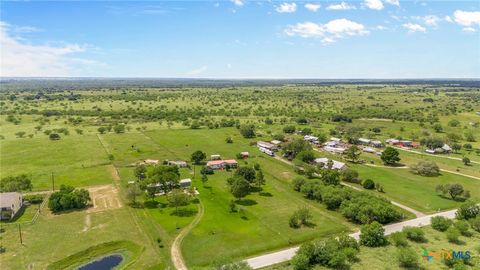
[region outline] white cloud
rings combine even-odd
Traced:
[[[464,27],[462,30],[462,31],[467,32],[476,32],[477,30],[475,28],[471,27]]]
[[[445,22],[446,21],[450,23],[454,22],[453,21],[453,19],[449,16],[445,16],[444,20],[445,18]]]
[[[388,28],[382,25],[378,25],[373,29],[378,30],[387,30]]]
[[[424,24],[431,27],[436,27],[441,20],[442,19],[435,15],[428,15],[424,16],[416,16],[410,17],[414,19],[423,21]]]
[[[304,5],[305,8],[311,11],[316,12],[321,6],[320,4],[308,3]]]
[[[208,66],[202,66],[202,67],[192,70],[186,73],[186,75],[198,75],[204,73],[206,70],[207,72]]]
[[[370,9],[375,10],[382,10],[384,7],[383,2],[382,4],[381,0],[365,0],[363,4]]]
[[[332,4],[327,7],[326,9],[329,10],[345,10],[356,9],[355,6],[347,4],[348,3],[343,2],[336,4]]]
[[[358,36],[365,35],[369,33],[362,24],[351,21],[347,19],[336,19],[329,22],[325,24],[319,24],[311,22],[297,23],[297,24],[288,26],[284,31],[286,35],[291,36],[299,36],[305,38],[320,38],[324,44],[328,44],[332,43],[341,38],[348,36]]]
[[[480,27],[480,11],[471,12],[459,10],[456,10],[453,15],[454,17],[454,21],[459,24],[463,26],[472,26],[479,25]]]
[[[91,60],[74,57],[73,55],[86,51],[89,46],[74,44],[68,44],[60,46],[42,45],[32,45],[26,39],[12,36],[10,31],[19,27],[12,26],[4,22],[0,22],[0,45],[1,51],[0,76],[15,77],[50,77],[71,76],[78,75],[80,71],[84,71],[93,65],[104,65],[95,61]]]
[[[244,5],[244,1],[242,0],[231,0],[232,3],[234,3],[234,5],[239,6],[243,6]]]
[[[296,11],[297,7],[296,3],[283,3],[279,5],[281,6],[277,6],[276,11],[280,13],[294,13]]]
[[[385,0],[385,2],[392,5],[399,6],[400,4],[399,0]]]
[[[426,32],[426,28],[418,24],[408,23],[406,23],[401,26],[405,27],[409,32],[413,33],[414,32]]]
[[[220,5],[220,3],[216,2],[215,4],[214,2],[214,7],[219,7]]]

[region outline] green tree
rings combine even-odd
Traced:
[[[204,187],[208,181],[208,178],[206,174],[202,174],[201,180]]]
[[[384,235],[384,230],[381,224],[375,221],[374,222],[362,226],[361,230],[360,239],[360,243],[363,245],[370,247],[376,247],[386,245],[387,241]]]
[[[128,200],[129,200],[131,205],[135,206],[137,203],[137,199],[142,193],[141,189],[135,184],[134,184],[127,186],[126,196]]]
[[[28,191],[32,190],[33,186],[31,180],[31,179],[28,175],[24,174],[21,174],[17,176],[9,176],[5,177],[0,180],[0,192],[17,192]]]
[[[100,134],[104,134],[105,133],[107,129],[106,128],[102,126],[103,127],[99,127],[97,130]]]
[[[449,219],[441,216],[436,216],[431,218],[431,224],[432,228],[438,231],[445,231],[451,226],[453,222]]]
[[[394,148],[390,147],[386,147],[384,151],[382,152],[381,157],[381,158],[385,165],[394,165],[398,162],[400,161],[399,152]]]
[[[361,154],[360,150],[359,150],[358,146],[354,145],[350,146],[345,153],[348,159],[355,163],[356,162],[357,162]]]
[[[459,219],[463,219],[468,220],[473,219],[480,215],[480,206],[476,203],[472,201],[468,201],[464,203],[457,209],[456,216]]]
[[[255,129],[254,125],[241,125],[240,127],[240,131],[241,135],[245,138],[251,138],[255,137]]]
[[[466,167],[467,166],[470,165],[471,161],[468,157],[464,157],[463,156],[462,161]]]
[[[255,185],[259,188],[260,188],[264,185],[266,184],[266,183],[263,172],[261,171],[263,170],[258,170],[256,174],[255,183]]]
[[[191,156],[191,161],[196,165],[202,164],[201,163],[202,161],[206,159],[206,154],[203,152],[199,150],[198,150],[194,152],[193,152]]]
[[[241,166],[240,168],[239,166],[235,172],[235,175],[243,177],[247,182],[251,184],[254,183],[254,182],[256,178],[256,172],[254,168],[246,166]]]
[[[178,214],[178,207],[185,206],[187,206],[190,202],[190,196],[187,194],[182,191],[184,190],[178,189],[173,189],[167,196],[167,200],[169,203],[170,207],[175,207],[175,214]]]
[[[49,139],[52,140],[60,140],[61,137],[60,136],[58,133],[50,133],[49,135]]]
[[[323,170],[321,174],[321,178],[322,182],[326,185],[338,185],[340,182],[340,174],[338,171],[331,169],[325,169],[327,170]]]
[[[249,194],[250,190],[250,186],[249,182],[242,177],[238,175],[234,176],[234,177],[229,179],[228,182],[230,187],[230,191],[235,198],[239,199],[243,198]]]
[[[312,162],[315,158],[315,156],[313,152],[309,150],[305,150],[300,152],[296,155],[296,158],[304,162],[308,163]]]
[[[119,125],[115,125],[113,128],[114,132],[118,134],[120,133],[124,133],[125,131],[125,125],[121,124],[117,124]]]
[[[146,176],[147,170],[145,165],[142,164],[138,166],[134,169],[134,173],[135,177],[139,180],[142,180],[146,178]]]

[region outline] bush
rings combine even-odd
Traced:
[[[312,162],[315,158],[315,156],[313,152],[308,150],[306,151],[302,151],[297,154],[296,158],[304,162],[308,163]]]
[[[390,235],[390,238],[395,246],[398,247],[403,247],[408,246],[408,242],[404,233],[402,232],[395,232]]]
[[[451,228],[447,229],[446,234],[447,240],[452,243],[457,243],[459,242],[459,238],[461,234],[459,230],[458,229],[454,227],[449,227]]]
[[[467,221],[463,220],[460,220],[454,223],[454,227],[458,229],[461,234],[461,235],[465,236],[469,236],[472,234],[469,231],[469,223]]]
[[[431,217],[431,224],[432,228],[438,231],[445,231],[451,226],[453,222],[451,220],[441,216]]]
[[[305,179],[302,177],[297,177],[293,179],[292,184],[294,190],[296,191],[300,191],[302,187],[305,183]]]
[[[480,215],[480,206],[476,204],[476,203],[472,201],[468,201],[461,205],[458,209],[456,213],[456,217],[459,219],[463,219],[467,220],[475,218]]]
[[[343,202],[340,207],[340,210],[343,216],[352,221],[357,223],[366,224],[371,222],[376,221],[382,224],[385,224],[402,219],[402,214],[392,206],[389,202],[382,198],[377,197],[369,194],[361,193],[353,193],[350,199]]]
[[[310,265],[310,261],[306,254],[296,254],[292,259],[291,264],[293,265],[293,269],[296,270],[308,270],[312,268]]]
[[[403,231],[408,239],[415,242],[424,242],[426,241],[424,232],[421,228],[415,227],[404,227],[402,231]]]
[[[24,195],[23,198],[24,201],[27,201],[32,204],[38,204],[43,202],[44,198],[45,197],[41,194],[33,194],[31,195]]]
[[[0,180],[0,192],[14,192],[29,191],[31,190],[33,186],[31,182],[31,180],[29,176],[25,174],[20,174],[22,175],[14,176],[9,176],[5,177]]]
[[[438,166],[435,162],[431,161],[421,161],[416,164],[411,166],[410,170],[415,174],[421,175],[424,176],[435,176],[439,174],[440,170]]]
[[[410,248],[408,248],[402,247],[404,248],[399,248],[397,252],[397,258],[399,265],[400,266],[406,268],[414,268],[418,266],[418,255],[415,251]]]
[[[470,224],[473,229],[478,232],[480,232],[480,216],[478,216],[475,218],[470,220]]]
[[[49,209],[53,212],[57,212],[64,211],[72,209],[81,209],[86,207],[90,201],[90,197],[88,191],[84,189],[75,190],[73,187],[69,186],[61,185],[60,191],[52,193],[49,199],[48,205]]]
[[[342,171],[341,175],[342,177],[342,181],[354,183],[359,183],[359,173],[355,170],[349,168],[343,171]]]
[[[296,129],[295,126],[286,126],[283,128],[283,132],[286,133],[290,133],[288,134],[294,133]]]
[[[289,220],[289,226],[293,228],[298,228],[302,226],[305,226],[309,224],[312,217],[310,210],[304,207],[295,211]]]
[[[60,140],[61,137],[60,136],[58,133],[50,133],[49,135],[49,139],[52,140]]]
[[[385,165],[394,165],[398,162],[400,161],[399,152],[394,148],[390,147],[386,147],[384,151],[382,152],[381,157],[381,158]]]
[[[372,247],[376,247],[383,246],[387,244],[387,241],[384,235],[384,230],[381,224],[375,221],[370,224],[365,224],[367,225],[362,226],[361,230],[360,239],[360,243],[365,246]]]
[[[375,188],[375,184],[373,180],[369,179],[367,179],[363,181],[362,184],[363,188],[368,189],[373,189]]]

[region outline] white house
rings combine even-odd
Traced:
[[[8,192],[6,193],[0,193],[0,220],[9,220],[13,218],[23,206],[23,197],[21,193],[17,192]]]
[[[305,135],[304,138],[304,140],[314,144],[319,144],[319,140],[318,137],[313,136],[309,135]]]
[[[269,149],[267,150],[273,151],[277,150],[277,146],[271,143],[262,141],[258,141],[257,143],[257,147],[262,148]]]
[[[171,166],[176,166],[180,168],[184,168],[188,166],[187,162],[183,161],[167,161],[167,164]]]
[[[358,141],[362,144],[366,145],[370,144],[371,140],[369,139],[363,138],[359,138]]]
[[[208,161],[207,163],[207,167],[209,167],[213,169],[223,169],[227,167],[228,166],[232,168],[237,167],[238,164],[237,161],[232,159],[233,160],[216,160]]]
[[[339,170],[343,170],[347,168],[345,163],[334,160],[332,160],[332,167],[331,169]],[[329,159],[327,158],[318,158],[314,160],[314,163],[319,164],[323,164],[324,169],[325,168],[328,168]]]
[[[346,148],[338,147],[325,146],[323,149],[326,151],[333,153],[339,154],[343,154],[346,150]]]

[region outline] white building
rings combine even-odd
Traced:
[[[323,149],[326,151],[333,153],[339,154],[343,154],[346,150],[346,149],[341,147],[337,147],[325,146]]]
[[[9,220],[13,218],[23,206],[23,197],[21,193],[17,192],[9,192],[5,193],[0,193],[0,219],[3,220]]]
[[[343,170],[347,168],[346,164],[345,163],[334,160],[332,160],[332,165],[331,169],[339,170]],[[327,158],[318,158],[313,161],[317,164],[323,164],[323,168],[327,169],[328,167],[329,159]]]
[[[262,148],[269,149],[267,150],[273,151],[277,150],[277,146],[271,143],[262,141],[258,141],[257,143],[257,147]]]

